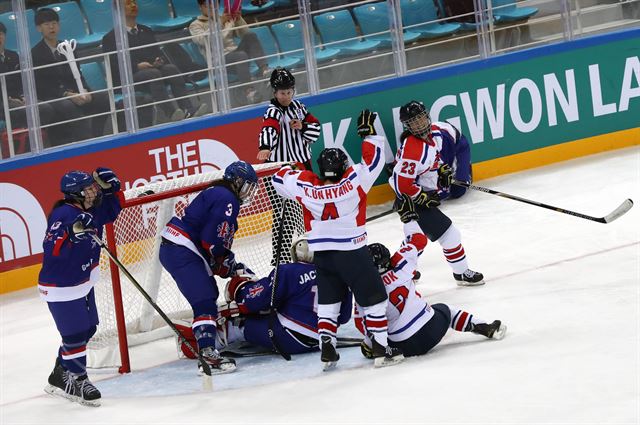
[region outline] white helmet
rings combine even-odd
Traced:
[[[300,262],[313,263],[313,252],[309,250],[308,239],[307,234],[302,234],[293,240],[290,250],[291,255],[293,262]]]

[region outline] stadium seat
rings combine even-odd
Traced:
[[[351,55],[356,54],[369,53],[379,47],[382,43],[378,40],[372,40],[364,39],[358,35],[355,24],[350,13],[346,10],[334,11],[314,16],[313,20],[322,38],[323,43],[328,44],[328,47],[341,49],[344,54]]]
[[[169,11],[169,5],[168,0],[137,0],[138,10],[138,17],[137,21],[142,24],[148,26],[153,30],[163,32],[184,28],[195,18],[194,16],[190,17],[179,16],[175,18],[172,18]]]
[[[492,0],[493,14],[495,21],[499,23],[512,21],[525,20],[538,13],[538,9],[534,7],[516,7],[516,0]]]
[[[187,17],[193,19],[201,14],[200,8],[196,0],[172,0],[174,11],[177,17]]]
[[[419,32],[425,37],[431,38],[447,36],[456,32],[462,28],[462,25],[458,23],[445,23],[433,22],[438,20],[437,9],[432,1],[420,0],[400,0],[403,23],[407,31],[415,32]]]
[[[86,82],[92,91],[107,89],[107,84],[105,78],[104,69],[102,64],[97,62],[90,62],[88,63],[80,63],[80,69],[82,74]]]
[[[59,15],[60,23],[60,32],[58,36],[60,40],[66,40],[75,39],[78,47],[91,47],[99,45],[102,39],[102,34],[92,34],[87,30],[83,16],[79,6],[75,1],[68,1],[70,2],[58,3],[45,6],[54,10]]]
[[[113,22],[111,6],[111,2],[107,0],[80,0],[82,9],[83,9],[91,30],[93,34],[99,34],[101,38],[107,33],[113,29]]]
[[[294,57],[304,61],[304,53],[303,38],[300,24],[300,20],[289,20],[276,24],[272,25],[271,29],[275,36],[280,47],[280,49],[284,57]],[[315,54],[317,62],[324,62],[329,61],[337,57],[340,53],[340,49],[330,47],[325,49],[315,48]]]
[[[7,49],[16,51],[17,49],[16,17],[13,12],[8,12],[0,15],[0,21],[4,24],[7,29],[5,48]],[[28,27],[30,46],[32,47],[39,42],[42,38],[41,34],[37,31],[34,21],[35,12],[31,9],[26,9],[26,18]]]
[[[391,45],[391,38],[389,32],[389,13],[387,3],[383,2],[368,4],[353,8],[353,12],[360,26],[361,32],[371,40],[380,40],[386,45]],[[405,43],[413,42],[421,37],[421,33],[410,31],[403,31],[403,38]]]
[[[276,7],[276,2],[272,0],[268,0],[265,4],[260,7],[254,6],[251,4],[251,0],[242,0],[242,14],[256,14],[260,13],[265,12],[272,9]]]
[[[276,42],[270,30],[267,26],[261,26],[259,27],[252,27],[251,30],[255,33],[263,48],[268,64],[269,68],[283,67],[288,68],[294,67],[302,63],[304,61],[298,57],[287,56],[285,57],[280,57]]]

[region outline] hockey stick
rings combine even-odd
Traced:
[[[226,357],[239,358],[255,357],[273,355],[278,353],[272,350],[237,351],[243,349],[243,347],[240,347],[236,349],[231,349],[220,352],[220,354]],[[363,339],[358,338],[344,337],[338,337],[337,342],[337,348],[359,347]],[[257,348],[261,348],[263,347],[251,346]]]
[[[212,384],[211,369],[208,363],[203,359],[201,355],[183,336],[181,332],[177,329],[175,325],[136,280],[119,260],[109,249],[103,241],[94,233],[90,233],[93,240],[106,252],[109,257],[125,275],[135,287],[150,304],[178,337],[179,342],[185,345],[199,360],[202,366],[204,374],[203,377],[203,389],[207,391],[212,391]]]
[[[276,250],[274,260],[275,266],[271,283],[272,291],[270,301],[270,307],[271,311],[269,318],[268,334],[274,348],[285,360],[290,361],[291,359],[291,355],[285,352],[277,342],[275,336],[273,328],[277,320],[276,311],[274,304],[277,285],[277,279],[279,264],[281,256],[283,240],[284,221],[286,216],[286,209],[288,201],[286,198],[283,198],[281,209],[282,209],[279,223],[278,224],[278,231],[276,243]]]
[[[523,198],[483,187],[477,186],[464,182],[456,180],[453,180],[453,184],[475,190],[491,194],[536,206],[548,209],[580,218],[606,224],[612,222],[626,213],[632,208],[634,202],[630,199],[627,199],[620,204],[617,208],[607,215],[603,217],[595,217],[572,211]]]
[[[396,211],[392,208],[391,210],[386,211],[382,213],[377,214],[373,216],[369,217],[366,218],[366,222],[369,222],[386,216],[391,214]]]

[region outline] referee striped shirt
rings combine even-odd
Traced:
[[[304,163],[311,159],[310,144],[314,143],[320,136],[320,123],[307,109],[305,105],[294,99],[288,107],[284,107],[278,103],[276,99],[272,99],[263,117],[263,123],[259,138],[259,150],[270,149],[271,153],[269,158],[269,162],[294,161]],[[302,120],[303,126],[301,130],[290,128],[290,122],[295,119]]]

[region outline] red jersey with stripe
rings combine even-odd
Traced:
[[[348,168],[340,181],[334,183],[322,180],[310,171],[293,170],[287,165],[275,174],[272,181],[277,192],[284,197],[296,200],[302,205],[306,230],[309,232],[308,243],[311,251],[339,250],[343,251],[354,250],[365,246],[367,241],[366,225],[366,214],[367,194],[384,166],[384,148],[385,138],[381,136],[370,136],[362,142],[362,161]]]

